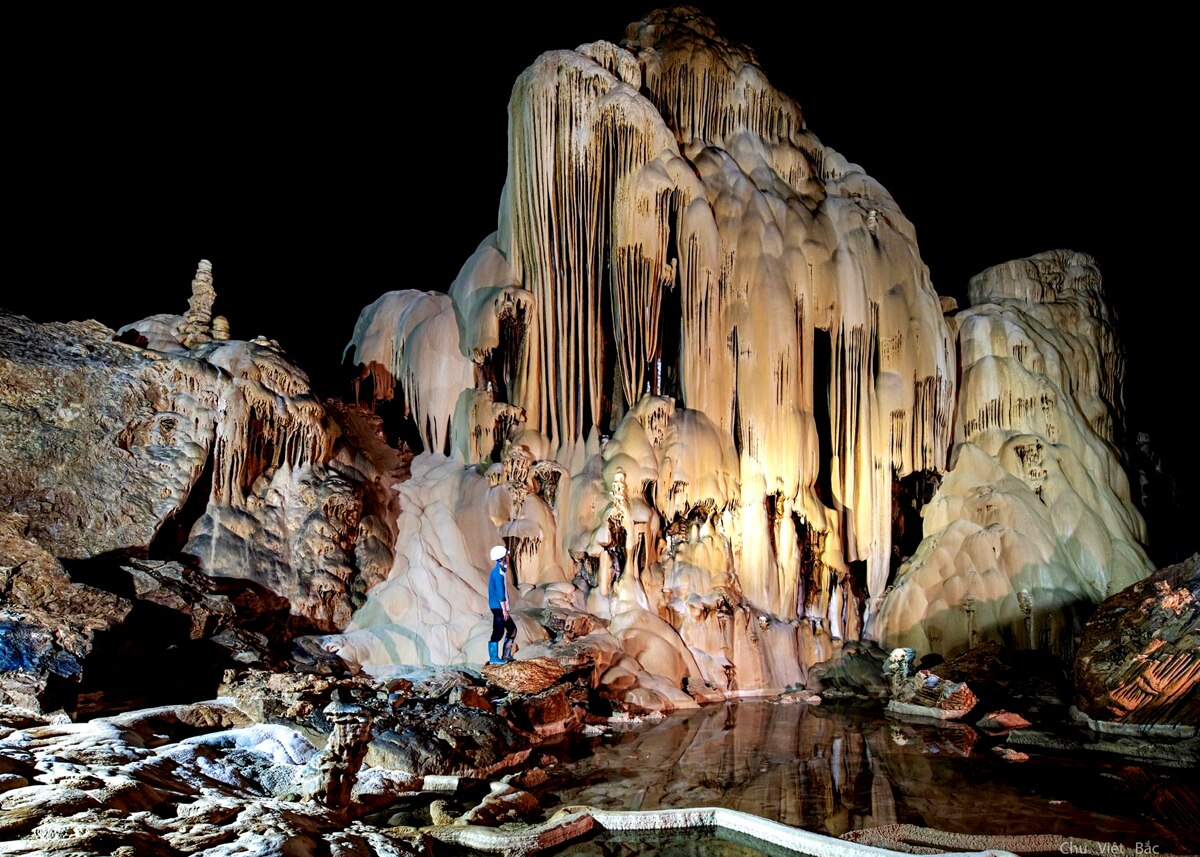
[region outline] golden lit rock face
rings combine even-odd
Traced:
[[[1144,523],[1131,502],[1128,481],[1111,445],[1122,419],[1120,388],[1124,368],[1094,260],[1082,253],[1054,251],[997,266],[974,277],[969,287],[973,306],[955,317],[962,368],[952,469],[924,513],[924,541],[901,571],[879,617],[878,636],[885,644],[954,655],[984,640],[1068,655],[1081,618],[1095,604],[1146,575],[1151,566],[1140,544],[1145,540]]]
[[[908,222],[885,189],[808,132],[798,104],[771,86],[749,50],[729,42],[696,10],[676,8],[629,26],[623,47],[602,41],[542,55],[516,80],[509,106],[509,160],[498,228],[465,264],[448,297],[392,292],[362,312],[350,346],[381,399],[400,387],[428,450],[491,466],[486,481],[468,477],[442,519],[454,519],[458,531],[433,529],[429,499],[445,493],[431,484],[410,490],[419,540],[401,544],[395,570],[355,619],[350,637],[329,644],[381,670],[400,655],[436,663],[482,660],[486,628],[480,596],[488,546],[499,536],[510,546],[525,608],[589,610],[653,674],[730,693],[779,689],[802,681],[807,664],[828,655],[833,638],[858,638],[889,581],[893,474],[944,469],[950,441],[955,368],[951,337]],[[436,322],[442,333],[417,347],[417,332]],[[466,514],[487,508],[487,524],[467,524]],[[465,546],[465,568],[444,548]]]
[[[509,106],[509,162],[498,227],[463,267],[448,297],[393,292],[362,312],[352,346],[374,380],[377,398],[400,386],[429,450],[463,458],[413,472],[477,465],[453,499],[430,482],[405,489],[421,533],[355,620],[353,637],[329,645],[379,671],[402,653],[430,663],[481,661],[487,632],[482,595],[487,547],[502,537],[512,552],[527,634],[536,642],[553,635],[536,611],[584,611],[608,624],[589,636],[592,653],[634,704],[678,705],[679,686],[724,694],[777,690],[804,682],[808,666],[833,654],[837,640],[869,639],[951,656],[985,638],[1066,653],[1078,611],[1146,574],[1143,527],[1111,443],[1120,434],[1122,360],[1093,260],[1061,250],[995,267],[971,281],[972,307],[948,323],[917,249],[914,229],[884,188],[809,132],[796,102],[772,88],[749,50],[725,41],[699,12],[677,7],[630,25],[622,46],[601,42],[543,54],[516,80]],[[895,580],[893,487],[910,473],[945,474],[952,445],[954,466],[923,515],[925,540]],[[387,306],[431,306],[445,333],[418,350],[412,321]],[[433,522],[454,518],[450,536]]]

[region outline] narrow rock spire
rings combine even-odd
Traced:
[[[212,263],[203,258],[199,263],[196,274],[192,282],[192,294],[189,300],[189,308],[181,331],[183,344],[190,348],[212,340],[212,308],[217,294],[213,286]]]

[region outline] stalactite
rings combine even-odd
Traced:
[[[566,473],[565,468],[553,460],[541,460],[534,463],[533,473],[539,496],[552,508],[555,506],[558,494],[559,485]]]
[[[360,313],[352,338],[345,350],[360,367],[360,379],[371,377],[374,402],[390,400],[399,386],[406,415],[411,413],[426,449],[440,453],[450,448],[451,433],[463,391],[473,389],[475,382],[475,366],[462,352],[453,301],[449,296],[431,292],[398,291],[387,293]],[[471,430],[469,419],[464,418],[458,433],[461,447],[469,447]]]
[[[639,194],[630,209],[629,223],[614,224],[614,245],[610,262],[612,307],[615,341],[621,366],[626,402],[632,405],[642,395],[646,371],[655,359],[660,349],[659,324],[663,290],[674,286],[676,271],[674,262],[668,262],[671,229],[678,221],[680,211],[690,203],[690,197],[678,188],[655,189],[653,201],[644,192]],[[651,384],[654,393],[658,394],[657,384]],[[632,240],[634,244],[619,243]]]
[[[514,270],[519,281],[533,294],[538,310],[524,366],[518,374],[514,401],[526,408],[531,423],[557,446],[579,440],[600,420],[606,379],[603,362],[603,333],[599,324],[604,288],[605,253],[615,211],[630,199],[632,178],[646,163],[675,146],[661,121],[635,93],[600,66],[577,53],[557,52],[542,56],[519,80],[510,103],[509,191]]]

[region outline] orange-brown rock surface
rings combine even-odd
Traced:
[[[1078,709],[1096,720],[1133,724],[1200,725],[1200,553],[1185,561],[1158,571],[1104,601],[1085,626],[1075,666]]]

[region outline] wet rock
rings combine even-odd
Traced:
[[[830,699],[849,696],[881,701],[888,700],[890,692],[888,684],[882,674],[882,666],[888,654],[871,643],[852,643],[846,645],[838,655],[827,661],[816,664],[809,669],[807,686],[809,690],[820,693],[823,698]]]
[[[1002,710],[998,710],[987,714],[976,723],[979,728],[989,730],[1009,730],[1029,727],[1032,723],[1019,714]]]
[[[489,682],[511,692],[526,694],[535,694],[547,689],[562,679],[566,672],[565,668],[556,660],[547,656],[499,665],[486,665],[483,670],[484,675]]]
[[[1185,561],[1156,572],[1104,601],[1086,624],[1075,661],[1076,705],[1082,712],[1097,721],[1160,726],[1197,724],[1200,720],[1200,553]]]
[[[917,716],[897,718],[890,723],[888,731],[891,743],[899,747],[908,747],[923,755],[941,755],[971,757],[980,734],[969,726],[949,720],[939,720]]]
[[[1130,759],[1176,768],[1193,769],[1200,767],[1200,738],[1174,739],[1167,738],[1152,740],[1143,737],[1108,735],[1102,733],[1074,735],[1044,731],[1030,728],[1011,731],[1005,738],[1009,745],[1075,753],[1095,752],[1124,756]]]
[[[1009,747],[996,746],[992,748],[992,751],[1006,761],[1015,762],[1024,762],[1030,759],[1028,754]]]
[[[820,695],[810,690],[804,689],[800,689],[782,694],[776,701],[778,704],[789,705],[795,704],[820,705],[822,700]]]
[[[537,694],[520,697],[511,704],[509,711],[512,718],[520,727],[539,735],[559,734],[578,725],[578,716],[568,696],[567,687],[559,685]]]

